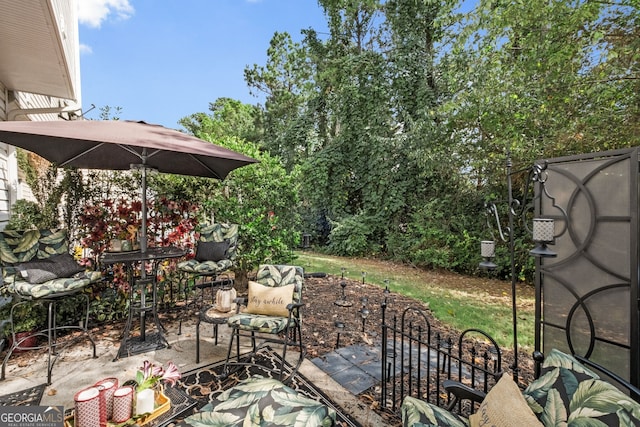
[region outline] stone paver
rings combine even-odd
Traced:
[[[312,362],[343,387],[356,396],[380,382],[381,374],[381,360],[378,348],[359,345],[344,347],[320,357],[311,360]]]

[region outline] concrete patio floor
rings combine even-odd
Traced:
[[[97,358],[93,358],[88,340],[83,340],[62,350],[52,370],[52,384],[46,387],[40,404],[44,406],[63,405],[65,409],[74,407],[74,393],[102,379],[115,376],[121,383],[135,377],[135,373],[145,360],[165,364],[170,361],[176,364],[181,373],[225,359],[230,333],[226,325],[220,325],[218,335],[218,345],[214,346],[214,340],[211,336],[211,325],[201,324],[200,363],[196,364],[195,318],[185,320],[182,326],[182,334],[177,336],[178,322],[165,322],[168,331],[166,336],[172,347],[127,357],[113,361],[119,350],[120,342],[112,338],[96,337],[97,351]],[[386,424],[383,419],[311,361],[306,358],[298,371],[308,379],[363,426],[381,426]],[[44,384],[47,380],[46,370],[47,360],[45,351],[38,352],[32,351],[27,366],[18,366],[17,357],[12,356],[7,365],[5,380],[0,382],[0,396]],[[298,353],[290,351],[287,358],[291,364],[295,365]],[[248,351],[249,347],[241,348],[241,353]]]

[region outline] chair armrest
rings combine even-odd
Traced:
[[[287,304],[286,309],[290,311],[291,311],[297,308],[303,307],[306,304],[299,302],[297,303],[293,303]]]
[[[484,392],[474,389],[466,385],[456,381],[450,380],[443,381],[443,386],[446,391],[454,395],[454,397],[447,408],[448,411],[453,408],[458,401],[465,400],[471,400],[472,402],[481,403],[487,395]]]

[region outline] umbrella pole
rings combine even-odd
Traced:
[[[147,216],[146,195],[147,191],[146,184],[146,172],[147,168],[143,166],[141,169],[142,177],[142,195],[141,193],[142,207],[141,214],[142,216],[141,221],[140,244],[140,248],[142,253],[146,253],[147,249]]]
[[[141,221],[140,244],[141,253],[146,253],[147,249],[147,223],[146,188],[146,168],[143,163],[141,170],[142,180],[141,188],[142,192],[141,196],[142,204],[141,214],[142,216]],[[146,310],[144,309],[146,306],[146,294],[145,290],[146,284],[145,280],[146,278],[146,261],[141,261],[141,277],[143,285],[141,292],[141,306],[143,309],[140,313],[140,326],[141,330],[140,337],[141,341],[145,341],[146,337]]]

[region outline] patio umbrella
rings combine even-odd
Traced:
[[[74,167],[88,169],[117,170],[139,169],[142,174],[142,212],[141,249],[144,253],[147,247],[146,234],[146,171],[150,169],[175,174],[223,179],[234,169],[257,162],[257,160],[178,131],[142,122],[127,121],[87,120],[65,121],[18,121],[0,122],[0,141],[31,151],[54,163],[59,167]]]

